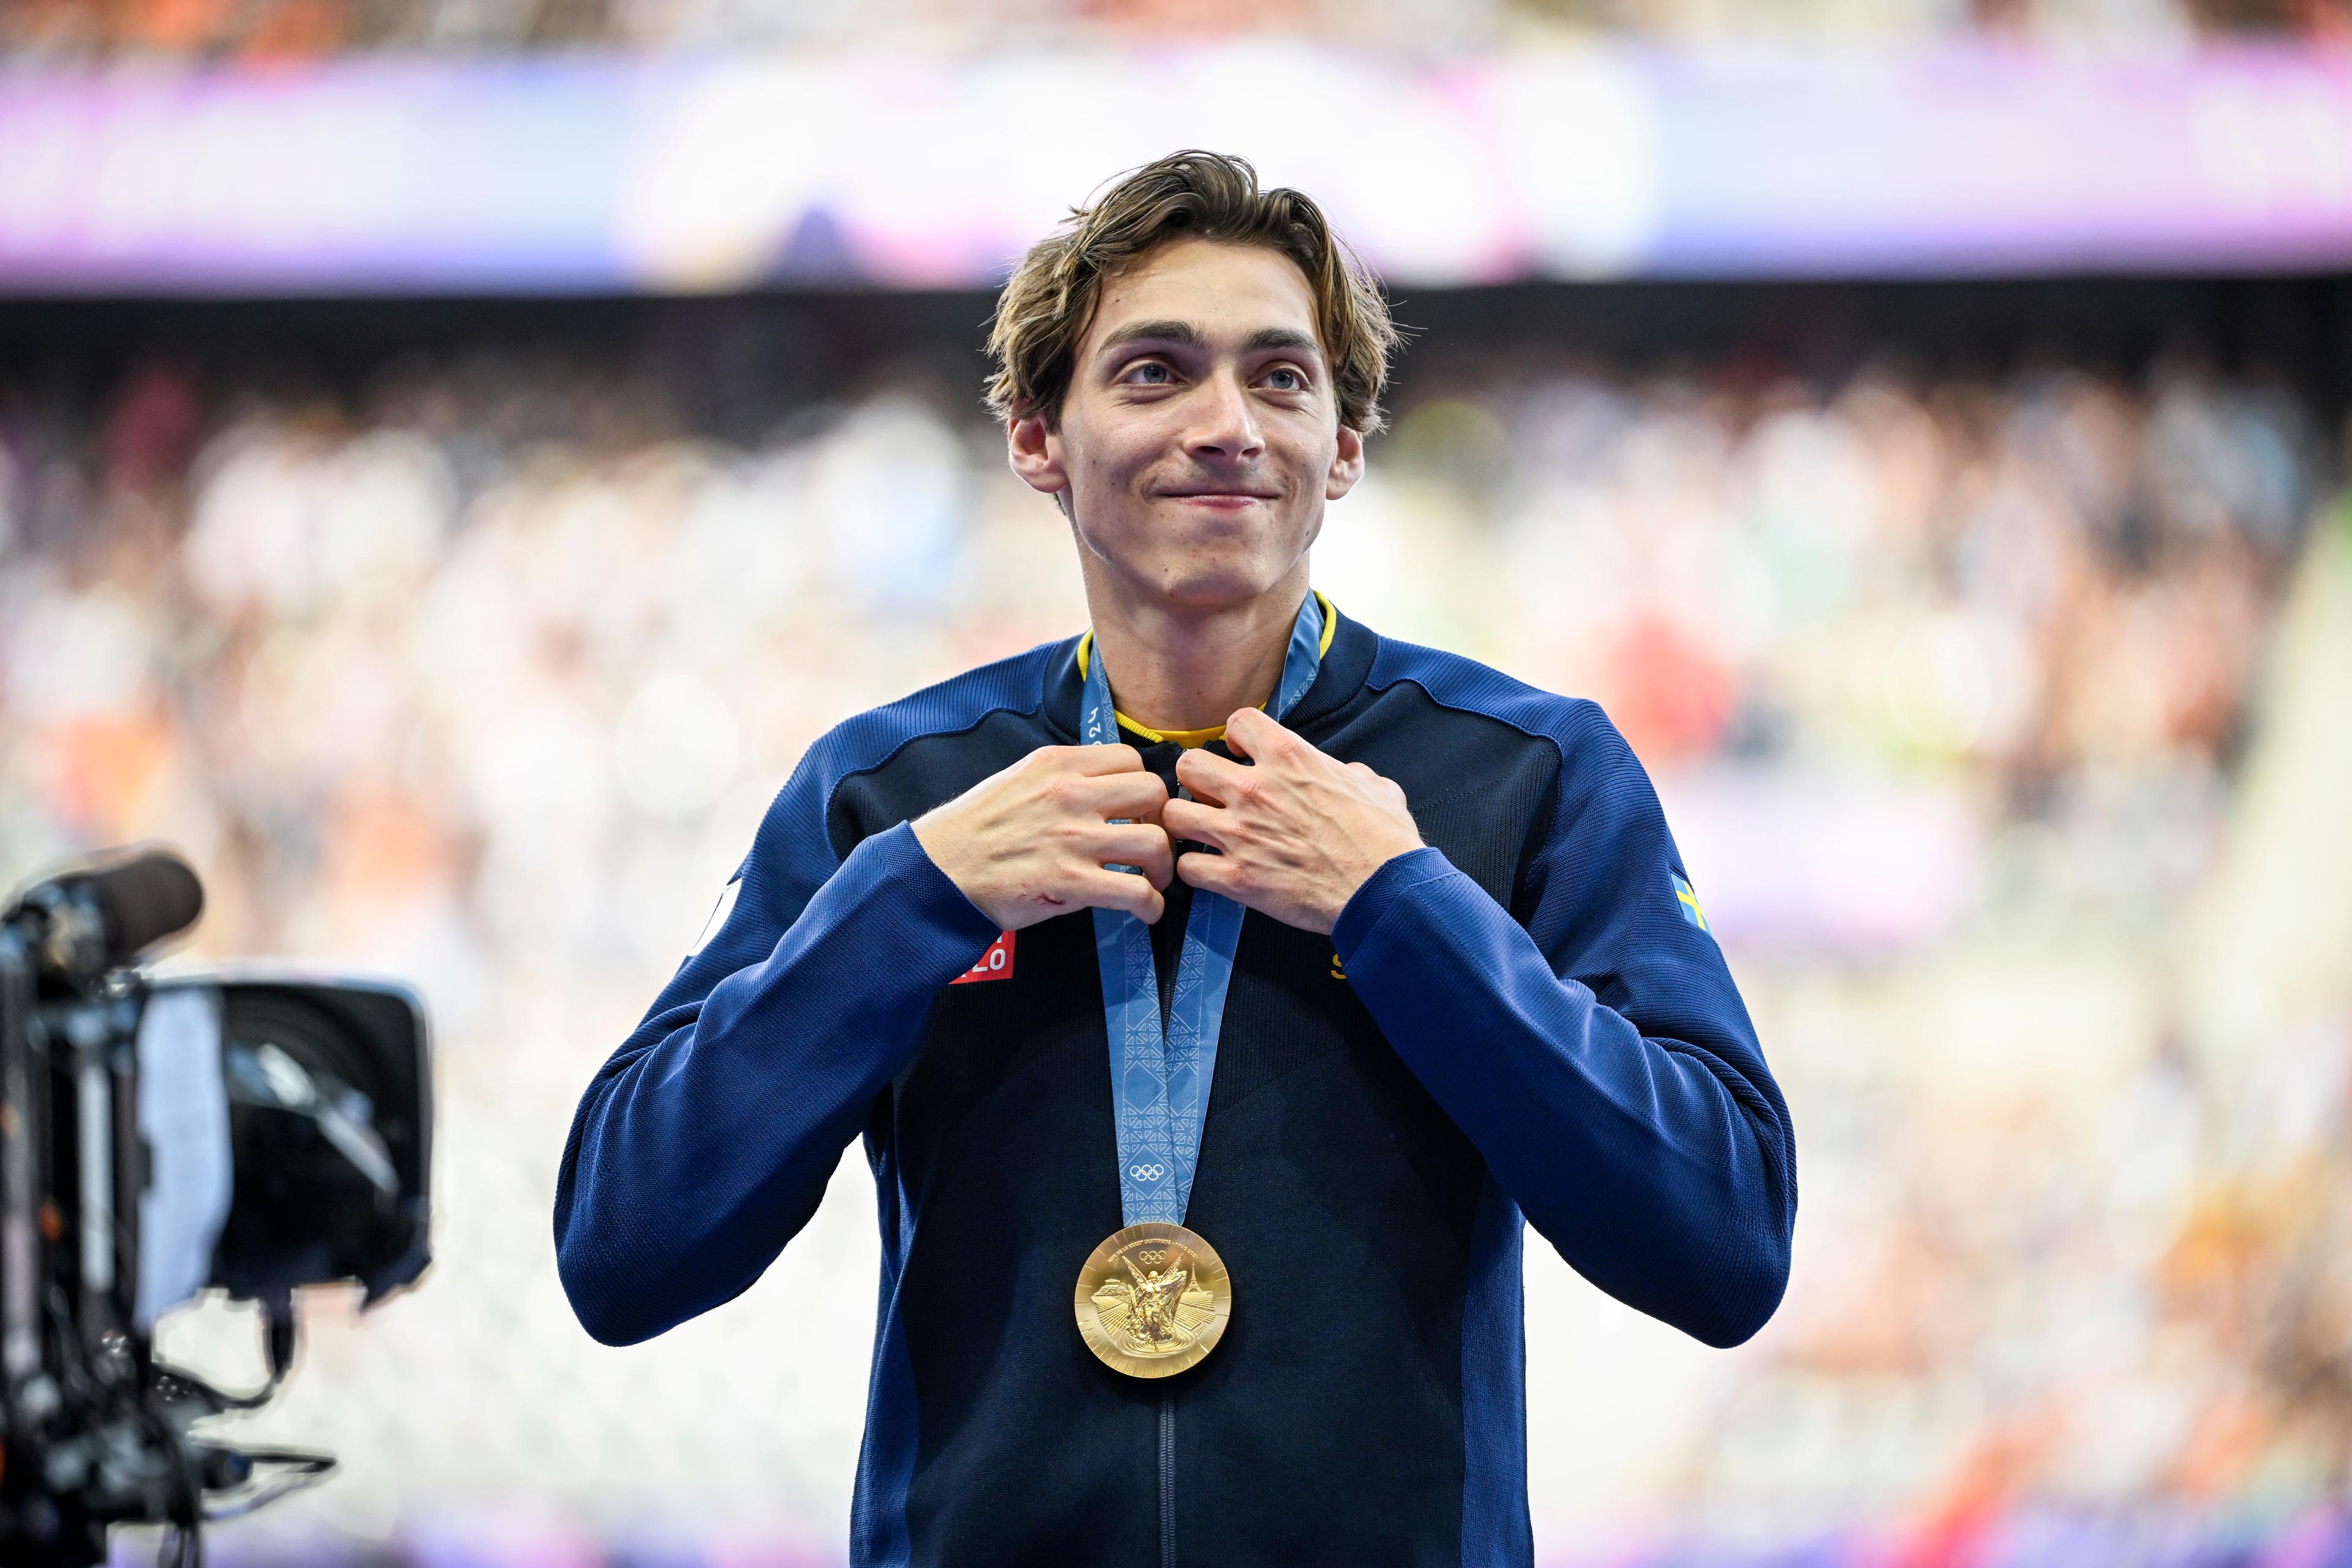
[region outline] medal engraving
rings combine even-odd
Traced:
[[[1222,1259],[1202,1238],[1181,1226],[1154,1221],[1125,1228],[1106,1240],[1091,1254],[1076,1282],[1074,1303],[1079,1329],[1089,1348],[1108,1365],[1128,1375],[1155,1379],[1186,1370],[1207,1355],[1221,1337],[1232,1311],[1232,1285]]]

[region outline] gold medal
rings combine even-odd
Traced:
[[[1232,1312],[1232,1286],[1223,1259],[1202,1238],[1180,1225],[1149,1222],[1124,1228],[1103,1241],[1089,1257],[1076,1283],[1075,1308],[1078,1327],[1088,1347],[1111,1368],[1130,1376],[1159,1379],[1183,1371],[1203,1359],[1220,1340]]]

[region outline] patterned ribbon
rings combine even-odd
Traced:
[[[1114,1093],[1124,1224],[1182,1223],[1192,1189],[1224,1007],[1244,909],[1219,894],[1194,889],[1164,1031],[1162,1027],[1150,927],[1129,913],[1099,909],[1093,910]],[[1318,595],[1309,592],[1298,612],[1277,689],[1266,710],[1277,720],[1285,716],[1315,680],[1320,661],[1325,615]],[[1085,679],[1080,734],[1085,743],[1117,743],[1119,738],[1105,663],[1097,647]]]

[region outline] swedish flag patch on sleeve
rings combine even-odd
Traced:
[[[1670,881],[1683,918],[1700,931],[1712,932],[1692,885],[1682,877],[1670,872]]]

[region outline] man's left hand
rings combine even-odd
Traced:
[[[1252,760],[1249,766],[1200,749],[1189,751],[1177,762],[1176,777],[1196,800],[1170,800],[1160,817],[1171,837],[1207,844],[1222,853],[1184,855],[1176,863],[1176,874],[1195,889],[1214,891],[1289,925],[1328,934],[1349,900],[1384,862],[1423,846],[1401,786],[1360,762],[1341,764],[1258,709],[1235,711],[1225,729],[1227,748]]]

